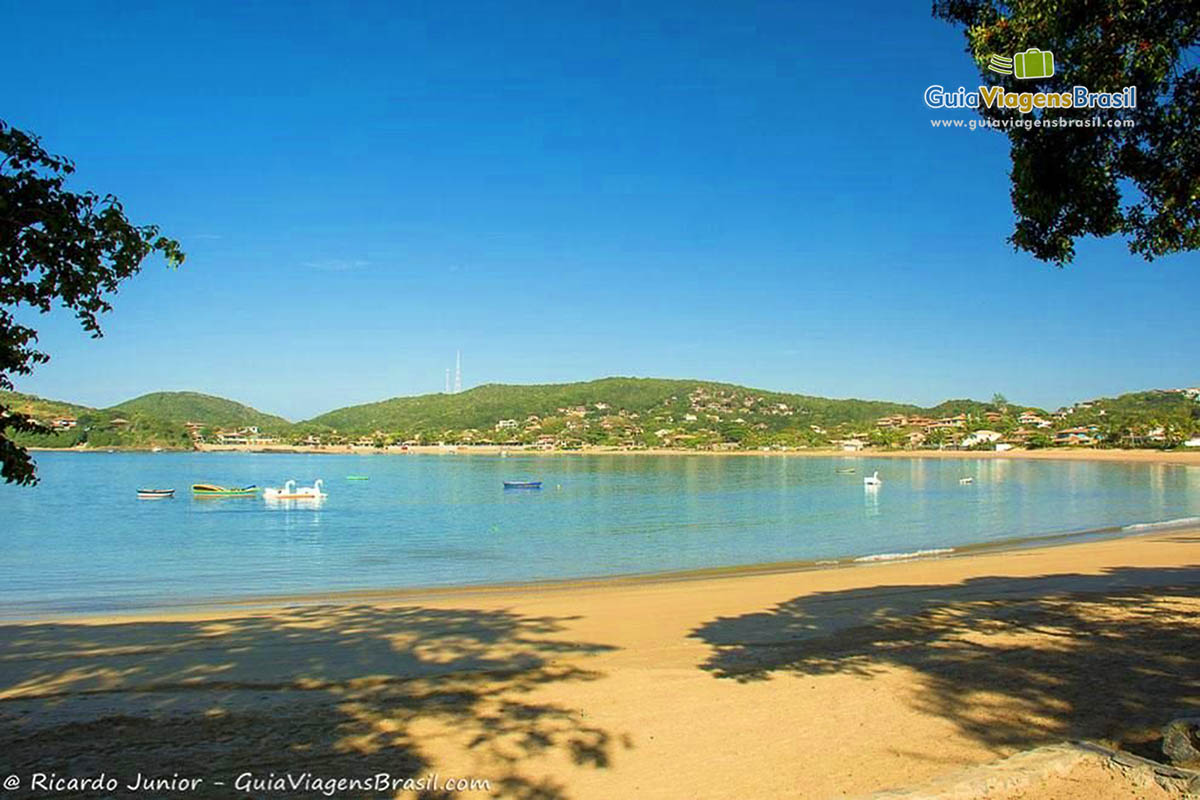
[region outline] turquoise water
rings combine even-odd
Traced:
[[[221,598],[361,589],[493,583],[662,571],[792,560],[848,559],[1200,516],[1200,468],[1137,464],[992,460],[663,456],[360,456],[247,454],[39,453],[40,486],[30,489],[0,486],[0,614],[10,618],[65,611],[140,609]],[[268,504],[260,498],[192,500],[187,488],[193,483],[280,485],[289,477],[306,486],[320,476],[329,496],[320,507]],[[133,490],[143,486],[176,488],[174,500],[138,501]],[[541,491],[504,491],[502,479],[544,480]],[[861,478],[877,468],[885,484],[876,492],[865,491]],[[346,475],[368,475],[368,481],[346,481]],[[837,474],[834,469],[852,466],[856,474]],[[974,485],[958,484],[965,474],[975,477]]]

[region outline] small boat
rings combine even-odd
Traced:
[[[347,475],[345,480],[362,481],[369,480],[369,476],[357,475]]]
[[[265,500],[319,500],[328,496],[322,491],[323,485],[323,480],[317,479],[312,487],[297,487],[295,480],[287,480],[283,487],[271,487],[264,489],[263,496]]]
[[[259,490],[256,485],[241,487],[228,487],[212,484],[194,484],[191,488],[194,497],[232,497],[255,496]]]
[[[175,489],[138,489],[136,494],[138,499],[169,499],[173,497]]]
[[[880,475],[876,470],[872,476],[864,477],[863,482],[865,487],[878,487],[882,485],[882,481],[878,476]]]
[[[966,476],[968,477],[963,477],[959,479],[959,483],[962,485],[972,484],[974,481],[974,477]]]
[[[856,473],[856,468],[838,468],[834,471],[839,474],[852,474]]]
[[[542,486],[542,481],[503,481],[503,485],[505,489],[540,489]]]

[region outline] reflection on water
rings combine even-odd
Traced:
[[[319,510],[324,504],[328,495],[299,498],[287,498],[263,497],[264,504],[267,509],[276,510]]]
[[[868,484],[864,486],[864,504],[867,516],[871,517],[880,515],[879,502],[879,496],[881,487],[877,485]]]
[[[926,460],[913,460],[910,464],[910,482],[913,487],[919,489],[924,488],[926,484],[926,473],[925,468]]]
[[[41,454],[42,484],[32,489],[0,488],[0,614],[35,613],[40,609],[140,607],[174,600],[371,588],[520,581],[793,560],[820,560],[935,548],[1200,515],[1200,467],[993,459],[979,460],[670,456],[548,456],[511,453],[506,458],[458,455],[435,457],[208,454]],[[369,475],[370,481],[327,480],[323,499],[266,501],[260,497],[192,499],[186,488],[196,482],[280,487],[290,477]],[[176,487],[176,499],[151,503],[134,499],[136,486]],[[542,491],[505,492],[501,482],[519,477],[544,481]],[[862,481],[878,468],[883,486],[867,490]]]

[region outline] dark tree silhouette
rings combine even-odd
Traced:
[[[1062,265],[1073,260],[1076,239],[1086,236],[1124,236],[1131,251],[1148,259],[1200,247],[1200,74],[1195,51],[1200,42],[1200,5],[1192,0],[1148,0],[1135,7],[1117,0],[934,0],[933,15],[964,27],[967,47],[986,82],[1016,92],[1068,92],[1076,85],[1098,92],[1118,92],[1131,85],[1137,88],[1136,109],[1052,109],[1023,115],[1012,109],[979,109],[988,118],[1042,117],[1087,121],[1099,115],[1105,124],[1087,127],[1007,128],[1011,148],[1011,197],[1017,220],[1010,242],[1040,259]],[[989,70],[991,56],[1011,57],[1032,47],[1054,53],[1055,75],[1045,79],[1021,80]],[[1108,125],[1116,120],[1132,122],[1130,127]]]
[[[810,594],[763,611],[711,620],[691,633],[713,648],[702,668],[721,678],[743,682],[769,680],[776,674],[823,675],[838,673],[869,676],[896,666],[914,670],[923,685],[913,701],[921,712],[950,720],[967,736],[998,751],[1026,748],[1073,738],[1096,739],[1154,757],[1159,728],[1175,715],[1195,715],[1200,708],[1200,677],[1192,666],[1200,652],[1200,628],[1195,625],[1195,607],[1200,594],[1200,568],[1193,565],[1172,568],[1112,568],[1101,574],[1060,574],[1021,578],[980,577],[949,585],[891,585]]]
[[[12,376],[30,374],[35,366],[49,360],[49,355],[36,349],[37,330],[17,321],[16,312],[25,307],[45,314],[58,304],[74,312],[84,329],[94,337],[102,336],[98,317],[111,309],[107,297],[116,292],[120,282],[137,273],[146,257],[157,251],[174,267],[186,258],[177,242],[161,235],[155,225],[136,226],[129,222],[116,196],[69,192],[64,181],[75,170],[72,161],[46,152],[38,138],[0,121],[0,391],[13,391]],[[29,484],[36,482],[35,467],[27,452],[12,440],[15,433],[47,433],[37,421],[0,401],[0,474],[6,482]]]
[[[614,649],[608,645],[564,638],[570,618],[531,616],[504,610],[326,605],[293,607],[268,615],[247,614],[196,622],[168,620],[106,624],[30,623],[0,626],[0,763],[8,773],[109,774],[131,779],[137,772],[202,777],[206,782],[189,795],[200,798],[263,796],[257,792],[236,791],[235,777],[249,772],[258,777],[283,774],[365,778],[382,773],[400,780],[452,774],[436,754],[450,747],[475,763],[473,772],[452,777],[489,780],[490,792],[448,792],[428,787],[416,794],[424,800],[477,796],[523,800],[568,800],[568,788],[526,764],[541,755],[558,754],[585,770],[607,769],[615,750],[630,747],[628,739],[591,723],[579,710],[547,701],[539,692],[547,686],[595,681],[604,675],[582,665],[588,658]],[[337,792],[336,797],[376,796],[360,790]]]

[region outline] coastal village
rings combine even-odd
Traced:
[[[14,407],[38,420],[50,433],[25,437],[28,446],[75,448],[303,450],[339,450],[404,452],[412,449],[467,450],[474,448],[545,451],[618,450],[748,451],[986,450],[999,451],[1053,448],[1200,448],[1200,387],[1159,389],[1085,401],[1051,411],[1010,403],[999,394],[990,401],[949,401],[928,409],[873,401],[839,400],[773,393],[722,384],[608,380],[548,388],[593,399],[566,404],[528,395],[529,387],[482,387],[462,393],[434,395],[343,409],[297,424],[224,399],[193,393],[157,393],[102,411],[16,394]],[[388,424],[385,414],[392,403],[406,403],[408,418]],[[492,391],[487,402],[476,402],[472,392]],[[637,393],[628,386],[644,389],[647,382],[654,391]],[[512,413],[523,405],[528,413]]]
[[[445,450],[480,448],[547,451],[675,449],[699,451],[890,450],[1007,450],[1064,447],[1153,448],[1200,447],[1200,387],[1165,389],[1108,399],[1085,401],[1050,412],[1030,407],[1010,405],[998,396],[990,403],[965,401],[942,404],[946,414],[896,413],[859,421],[838,421],[834,412],[819,413],[806,406],[749,390],[697,388],[684,395],[670,395],[648,409],[632,410],[601,400],[555,408],[551,412],[498,418],[489,426],[455,428],[430,426],[420,430],[345,430],[300,423],[287,430],[273,430],[257,425],[220,426],[200,419],[183,422],[186,444],[195,449],[283,449],[396,451],[433,447]],[[58,432],[72,431],[81,423],[77,417],[63,415],[42,421]],[[101,423],[104,429],[119,432],[137,425],[125,417],[110,417]],[[1153,413],[1156,402],[1169,404],[1170,414]]]

